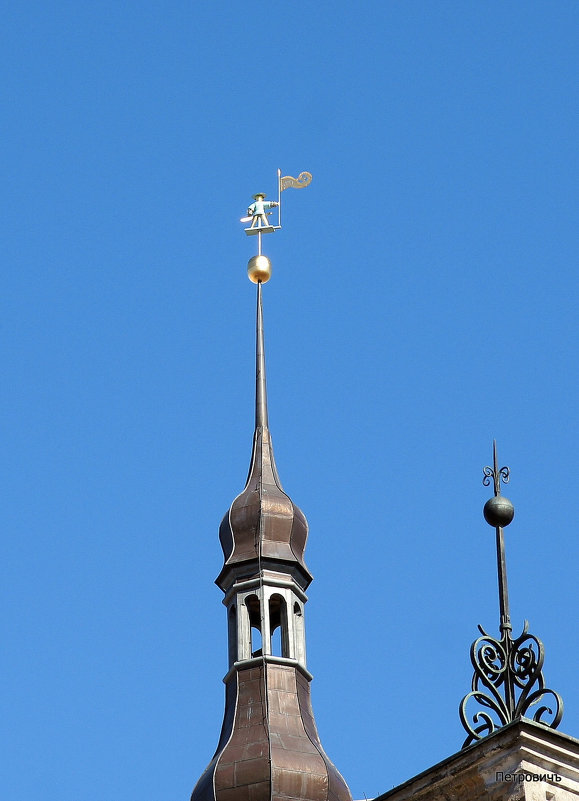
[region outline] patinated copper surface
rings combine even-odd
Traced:
[[[270,431],[266,428],[260,428],[255,432],[251,468],[245,489],[234,501],[221,523],[219,534],[225,560],[224,570],[216,582],[222,587],[223,576],[231,566],[248,561],[266,558],[298,564],[307,579],[306,586],[312,580],[303,559],[308,530],[305,517],[297,505],[293,503],[281,487],[275,466]]]
[[[224,725],[216,754],[192,794],[192,801],[261,801],[298,799],[302,801],[351,801],[351,795],[342,777],[326,755],[320,743],[311,707],[309,682],[296,667],[264,662],[261,666],[235,671],[228,682]]]

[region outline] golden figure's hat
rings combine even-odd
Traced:
[[[261,198],[265,199],[266,195],[265,193],[257,193],[252,196],[254,200],[258,200],[256,199]]]

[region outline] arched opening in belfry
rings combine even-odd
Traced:
[[[237,640],[237,611],[234,603],[229,609],[228,616],[228,644],[229,666],[232,666],[238,657]]]
[[[250,651],[252,657],[262,656],[262,641],[261,618],[260,602],[257,595],[250,595],[245,600],[245,604],[247,608],[249,615],[251,638]]]
[[[289,657],[289,643],[288,632],[287,609],[285,598],[278,594],[273,594],[269,600],[269,615],[271,639],[270,651],[272,655],[276,656]]]

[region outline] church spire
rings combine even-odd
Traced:
[[[306,667],[305,622],[306,590],[312,579],[303,559],[308,530],[305,516],[282,489],[276,469],[268,424],[262,298],[262,286],[272,273],[269,261],[261,252],[261,235],[278,229],[260,222],[245,231],[258,234],[258,255],[250,259],[248,273],[257,286],[255,429],[249,475],[243,491],[235,498],[221,524],[219,533],[225,562],[216,582],[225,594],[223,601],[227,609],[229,669],[224,679],[226,687],[225,711],[219,744],[211,762],[193,790],[192,801],[351,801],[351,794],[342,777],[323,750],[313,716],[310,697],[311,675]],[[255,213],[265,216],[263,200],[265,195],[256,195]],[[294,184],[284,186],[279,172],[279,191]]]

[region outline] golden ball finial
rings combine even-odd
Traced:
[[[268,257],[261,255],[251,257],[248,263],[248,275],[250,280],[255,283],[265,283],[271,278],[271,263]]]

